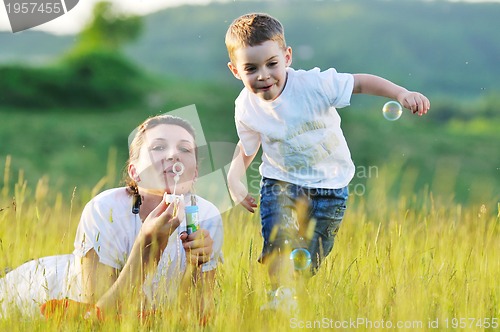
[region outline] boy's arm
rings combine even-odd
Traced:
[[[258,148],[253,155],[249,156],[245,155],[241,141],[239,141],[237,145],[229,171],[227,176],[229,189],[232,199],[237,203],[241,203],[248,211],[253,213],[254,209],[257,205],[254,198],[249,195],[246,186],[241,182],[241,178],[245,175],[247,169],[255,157],[258,151]]]
[[[367,74],[354,74],[354,82],[353,93],[358,94],[366,94],[391,98],[396,100],[404,107],[412,111],[412,113],[417,114],[420,116],[426,114],[430,107],[430,103],[427,97],[417,92],[410,91],[390,81],[378,76]]]

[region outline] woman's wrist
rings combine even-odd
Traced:
[[[139,241],[141,248],[149,251],[154,246],[158,246],[155,248],[162,250],[167,246],[169,236],[165,234],[161,234],[160,232],[156,232],[153,230],[145,229],[141,229],[137,238],[137,241]]]

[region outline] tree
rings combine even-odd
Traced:
[[[74,48],[70,53],[77,54],[86,53],[90,51],[107,51],[116,52],[120,50],[124,44],[135,40],[141,35],[143,24],[140,16],[124,14],[120,12],[109,2],[104,1],[96,3],[93,10],[93,16],[90,22],[84,27],[79,36],[78,41]]]

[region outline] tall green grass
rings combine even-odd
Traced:
[[[224,213],[224,263],[217,271],[214,314],[206,330],[211,331],[239,330],[244,331],[285,331],[300,327],[307,328],[338,328],[342,330],[383,330],[403,324],[398,330],[429,330],[437,324],[438,330],[487,330],[487,319],[492,330],[492,318],[500,325],[500,285],[497,280],[500,273],[500,207],[498,202],[492,201],[472,205],[458,205],[444,195],[439,197],[429,189],[414,193],[412,186],[400,185],[398,199],[391,199],[387,192],[398,178],[411,184],[412,174],[397,174],[391,168],[381,168],[377,177],[368,179],[364,195],[351,195],[348,208],[333,250],[316,276],[307,280],[297,278],[300,312],[290,315],[280,313],[260,312],[259,307],[268,300],[266,295],[269,285],[266,269],[256,262],[262,243],[258,214],[251,215],[239,207]],[[69,194],[55,193],[43,176],[34,187],[27,186],[23,173],[12,176],[8,160],[4,167],[4,184],[0,196],[0,268],[15,267],[30,259],[50,255],[71,252],[73,239],[83,204],[102,188],[100,183],[94,188],[78,189]],[[121,320],[111,320],[99,326],[80,320],[61,322],[38,320],[28,320],[16,317],[0,321],[0,330],[42,331],[46,330],[89,331],[99,328],[104,331],[171,330],[201,331],[192,310],[174,306],[163,309],[163,314],[142,325],[133,315],[124,315]],[[14,191],[8,190],[11,182],[15,182]]]

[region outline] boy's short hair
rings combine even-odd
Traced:
[[[237,49],[243,47],[259,45],[267,41],[276,41],[284,50],[286,47],[284,29],[281,23],[276,19],[267,14],[261,13],[249,13],[241,16],[234,20],[227,30],[225,41],[230,60],[234,63],[234,54]]]

